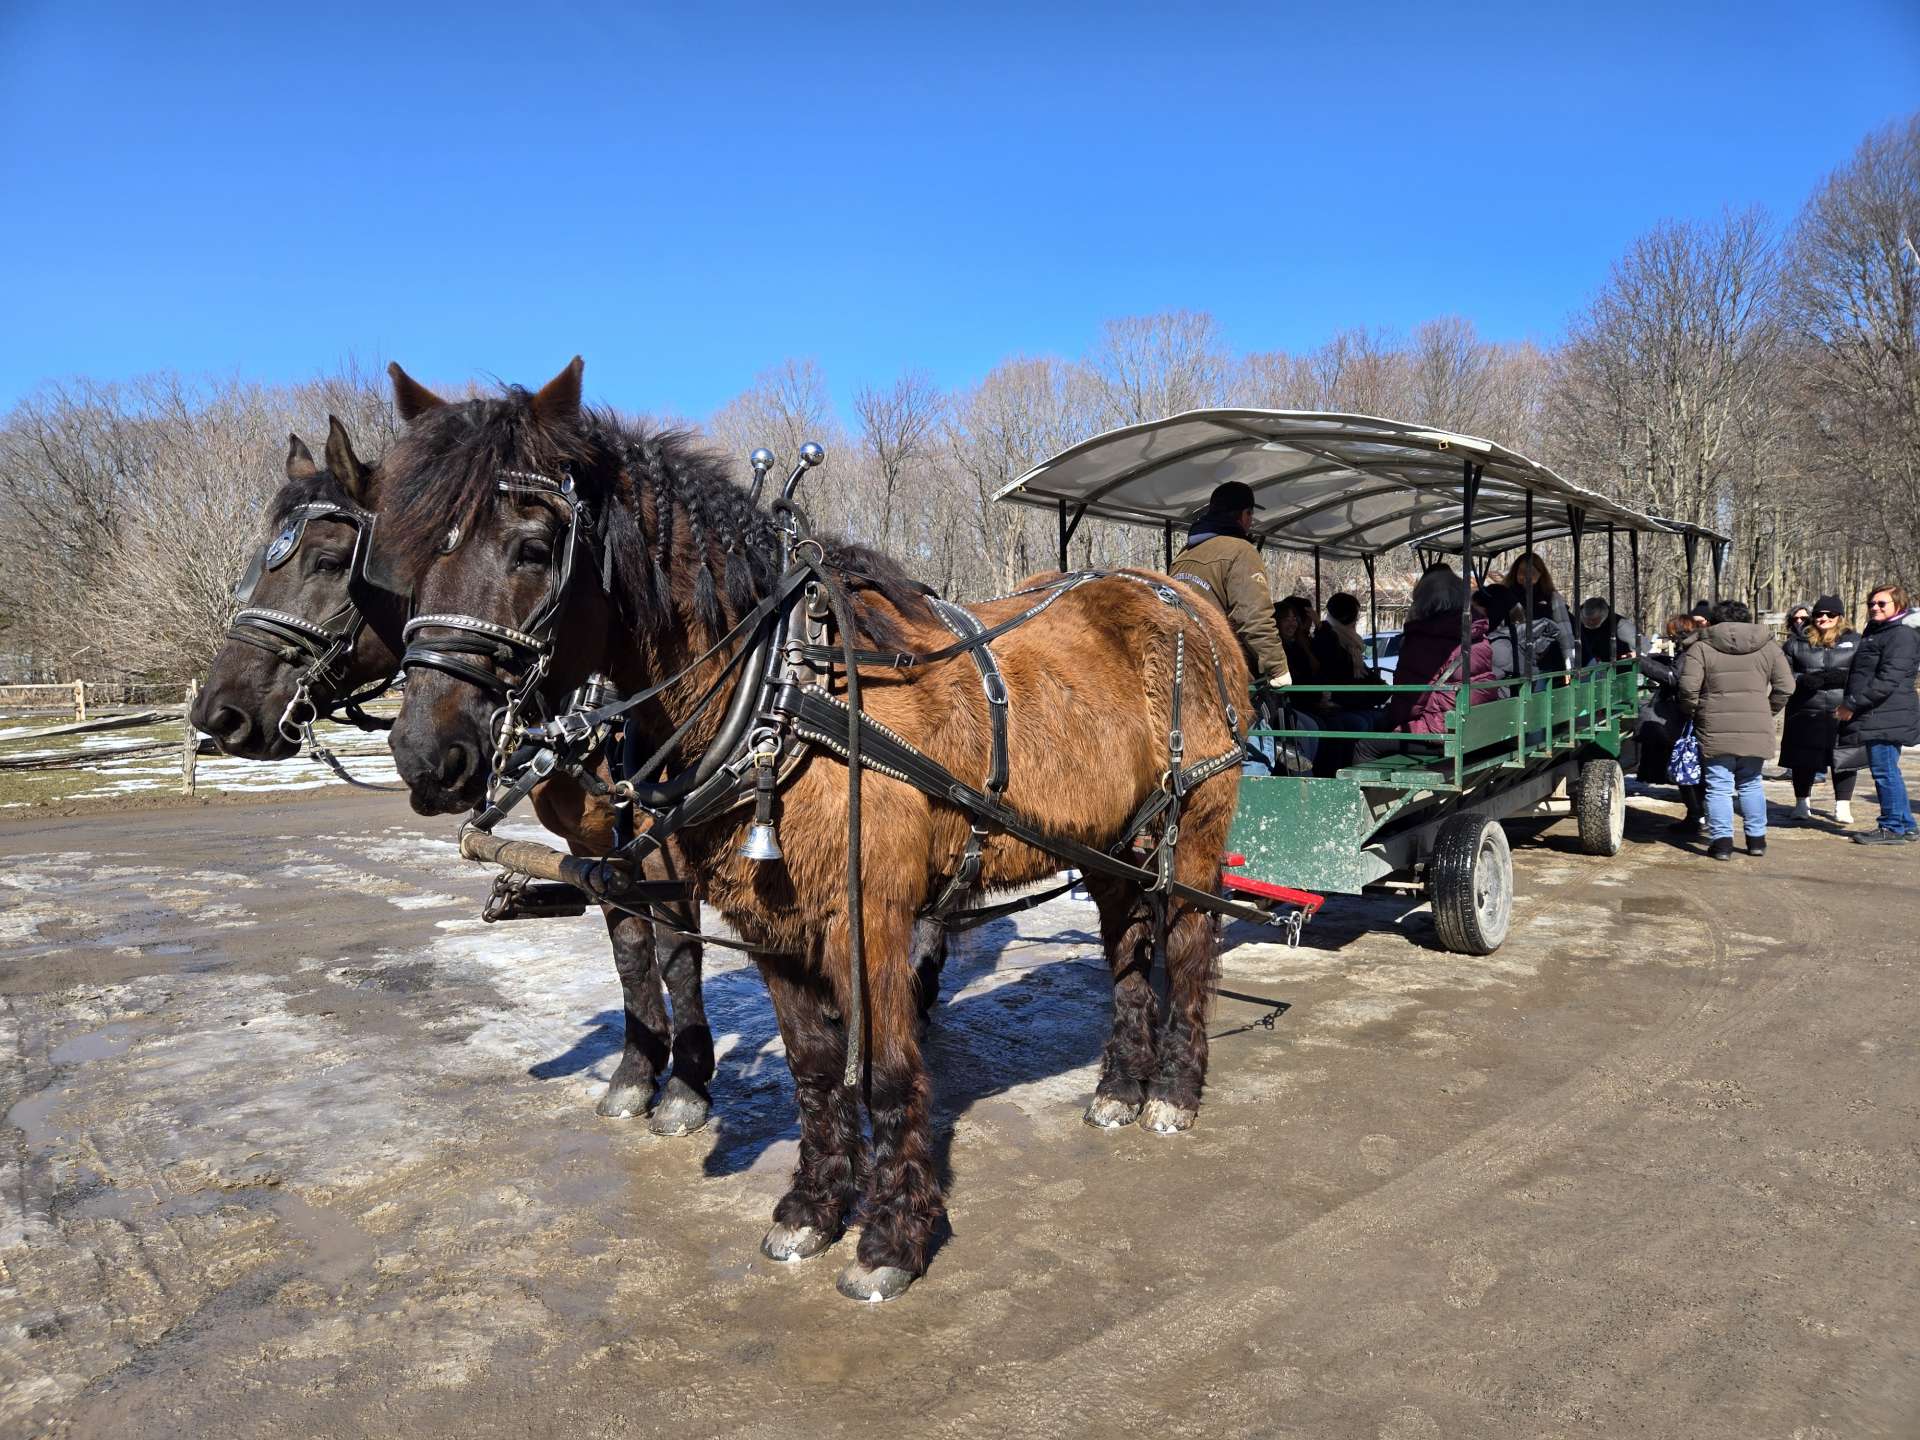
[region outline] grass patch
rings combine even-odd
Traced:
[[[154,725],[86,734],[35,737],[17,732],[39,730],[66,723],[70,716],[0,712],[0,759],[30,756],[69,759],[73,764],[64,768],[27,770],[0,769],[0,814],[76,801],[109,800],[117,796],[184,797],[181,780],[182,724],[173,718]],[[345,784],[329,770],[307,756],[274,764],[202,755],[195,766],[197,795],[294,792]],[[354,777],[376,784],[396,783],[383,732],[369,733],[330,723],[319,726],[320,741],[338,754]],[[115,757],[110,753],[149,742],[166,746],[146,754]]]

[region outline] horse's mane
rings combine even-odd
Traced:
[[[495,483],[503,470],[533,471],[553,478],[570,473],[583,498],[605,517],[605,541],[612,553],[616,606],[629,625],[657,633],[678,601],[706,630],[719,635],[770,590],[779,576],[779,537],[773,522],[729,476],[725,461],[687,431],[657,430],[602,409],[583,408],[576,420],[553,422],[536,413],[532,391],[508,385],[501,395],[439,406],[418,415],[384,462],[383,542],[411,563],[433,554],[452,523],[469,532],[499,498]],[[831,537],[820,537],[828,568],[843,578],[853,599],[857,628],[882,647],[903,643],[896,617],[932,620],[925,589],[886,554]]]

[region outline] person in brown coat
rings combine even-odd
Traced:
[[[1748,854],[1765,854],[1766,806],[1761,779],[1762,757],[1771,752],[1774,741],[1773,716],[1785,706],[1795,687],[1792,672],[1777,640],[1766,627],[1753,623],[1749,607],[1731,600],[1716,607],[1713,624],[1684,652],[1679,681],[1681,707],[1692,717],[1703,763],[1710,856],[1727,861],[1733,856],[1733,807],[1737,791]]]
[[[1207,592],[1224,611],[1244,651],[1255,680],[1253,699],[1262,727],[1298,731],[1318,730],[1318,724],[1307,714],[1289,714],[1275,689],[1292,683],[1286,650],[1278,627],[1264,563],[1249,537],[1255,506],[1252,488],[1241,482],[1224,482],[1213,491],[1207,512],[1192,523],[1185,547],[1174,559],[1172,576]],[[1248,757],[1242,768],[1246,775],[1295,768],[1272,736],[1250,735],[1247,744],[1258,758]],[[1294,739],[1301,764],[1311,765],[1312,741]]]
[[[1269,583],[1259,552],[1248,538],[1255,508],[1251,487],[1242,482],[1226,482],[1214,490],[1207,512],[1192,524],[1185,547],[1174,559],[1172,575],[1205,589],[1227,615],[1257,680],[1275,686],[1289,684],[1289,663],[1275,619]]]

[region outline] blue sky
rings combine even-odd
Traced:
[[[1213,311],[1237,349],[1308,348],[1347,324],[1401,327],[1459,312],[1496,338],[1552,337],[1632,237],[1659,220],[1759,202],[1784,219],[1867,132],[1920,106],[1920,7],[1894,0],[1802,6],[1395,6],[614,6],[597,15],[567,6],[152,6],[11,0],[0,8],[0,408],[51,376],[121,377],[160,367],[290,381],[356,356],[400,359],[420,377],[543,380],[579,350],[595,398],[654,412],[704,416],[782,356],[816,356],[839,394],[917,366],[958,385],[1013,353],[1080,353],[1103,317],[1180,307]]]

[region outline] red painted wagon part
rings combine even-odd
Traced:
[[[1325,904],[1325,897],[1315,893],[1244,876],[1223,873],[1221,881],[1224,888],[1260,898],[1299,906],[1309,916],[1315,914]],[[1247,863],[1245,856],[1237,853],[1229,853],[1222,856],[1222,865],[1229,868],[1243,866]]]

